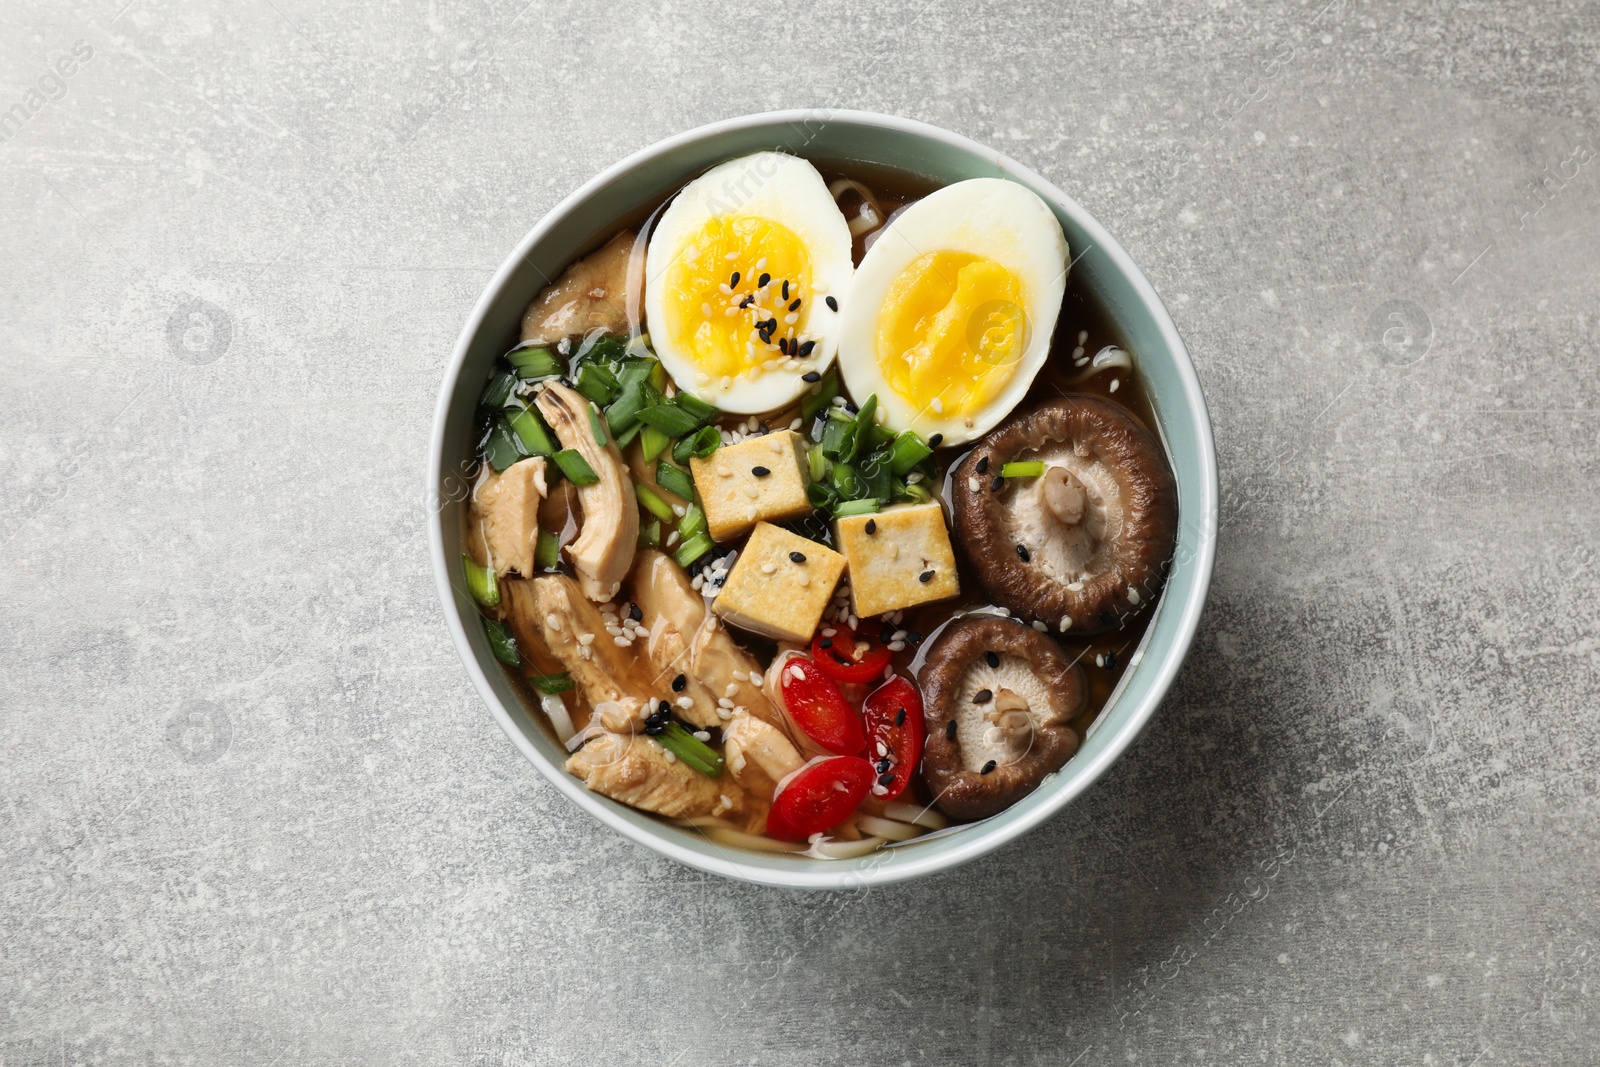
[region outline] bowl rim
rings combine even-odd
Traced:
[[[1123,754],[1151,720],[1189,652],[1209,591],[1214,567],[1219,491],[1212,423],[1192,359],[1170,315],[1146,277],[1107,229],[1074,199],[1032,169],[979,142],[920,120],[851,109],[807,108],[748,114],[695,127],[641,148],[594,175],[552,207],[525,234],[485,286],[461,330],[443,375],[430,436],[425,500],[436,502],[446,463],[444,450],[447,419],[472,343],[520,264],[568,214],[620,177],[650,161],[711,138],[769,127],[841,122],[911,135],[980,157],[1024,179],[1074,219],[1127,282],[1169,350],[1185,405],[1195,422],[1198,454],[1203,477],[1179,522],[1198,521],[1200,541],[1194,556],[1195,594],[1182,604],[1168,654],[1145,668],[1152,671],[1140,701],[1127,711],[1103,746],[1086,763],[1075,766],[1071,780],[1012,821],[945,838],[946,848],[878,865],[804,859],[784,868],[749,865],[727,855],[707,855],[684,846],[675,828],[663,823],[635,824],[535,747],[500,699],[470,641],[456,599],[444,546],[444,507],[429,507],[427,519],[430,557],[448,631],[471,680],[503,731],[550,784],[604,825],[652,851],[690,867],[748,883],[795,889],[859,889],[902,882],[953,869],[993,852],[1038,827],[1092,786]]]

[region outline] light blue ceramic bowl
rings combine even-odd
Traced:
[[[438,398],[427,479],[430,551],[447,625],[471,679],[504,731],[555,788],[610,828],[664,855],[696,868],[748,882],[784,887],[850,889],[909,880],[969,862],[1027,833],[1091,786],[1137,737],[1167,691],[1192,641],[1210,583],[1218,512],[1218,485],[1212,436],[1204,399],[1185,345],[1149,283],[1110,234],[1075,201],[1029,169],[974,141],[920,122],[860,111],[798,110],[749,116],[701,127],[651,146],[605,170],[555,207],[521,240],[480,297],[457,342]],[[1180,493],[1180,528],[1175,561],[1141,646],[1078,754],[1030,796],[990,820],[852,860],[825,861],[729,849],[590,792],[562,768],[565,753],[525,709],[491,653],[459,574],[464,462],[469,455],[475,404],[492,361],[512,344],[526,302],[574,256],[598,244],[619,226],[719,161],[767,148],[825,160],[855,160],[917,173],[942,184],[975,177],[1003,177],[1030,187],[1054,208],[1075,256],[1071,282],[1103,306],[1137,363]]]

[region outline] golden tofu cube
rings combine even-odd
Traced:
[[[813,510],[805,492],[808,482],[804,437],[795,431],[781,430],[722,447],[705,460],[694,456],[691,461],[691,472],[704,509],[711,538],[719,543],[737,538],[760,521],[778,521],[797,517]]]
[[[863,618],[957,595],[960,590],[955,560],[941,507],[937,502],[894,507],[875,514],[854,515],[836,519],[835,542],[848,562],[853,613]]]
[[[712,610],[731,624],[778,641],[809,642],[820,622],[846,564],[844,557],[823,545],[763,521],[756,526],[712,606]]]

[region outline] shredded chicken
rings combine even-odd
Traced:
[[[597,329],[624,334],[629,330],[630,264],[636,238],[632,231],[623,231],[598,250],[574,264],[530,302],[522,321],[522,341],[551,345],[565,338],[580,336]]]
[[[742,817],[748,806],[741,787],[724,774],[713,779],[672,758],[658,742],[642,735],[599,731],[566,760],[566,769],[583,780],[589,789],[636,808],[673,818],[713,815]]]
[[[600,480],[577,488],[583,520],[577,537],[565,548],[586,596],[601,603],[612,600],[633,563],[638,537],[638,509],[632,482],[616,444],[608,438],[604,443],[597,440],[589,401],[570,387],[552,382],[540,392],[535,403],[564,448],[579,452]]]
[[[546,459],[530,456],[497,473],[485,463],[485,473],[473,490],[471,502],[471,531],[468,549],[475,562],[483,566],[491,566],[502,577],[512,571],[528,577],[534,575],[534,552],[538,529],[537,517],[540,502],[548,492],[546,481]]]
[[[724,729],[724,755],[727,767],[737,781],[754,796],[770,801],[780,780],[804,765],[805,759],[782,730],[748,714],[739,714]]]
[[[637,685],[633,650],[621,648],[608,635],[598,609],[581,592],[576,582],[563,575],[549,575],[529,580],[512,580],[505,583],[508,621],[519,643],[540,642],[560,662],[605,729],[629,733],[640,728],[652,702],[650,693]]]
[[[703,596],[693,588],[681,567],[661,552],[647,549],[640,552],[631,581],[633,595],[650,633],[645,649],[655,675],[656,688],[667,690],[678,674],[685,674],[685,690],[677,696],[691,700],[691,707],[674,709],[682,718],[701,726],[724,725],[742,708],[757,719],[782,728],[784,720],[763,691],[761,665],[734,641],[715,616],[707,612]]]

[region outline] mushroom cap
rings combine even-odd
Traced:
[[[960,540],[979,578],[994,601],[1027,622],[1038,621],[1055,631],[1089,635],[1109,630],[1156,598],[1174,549],[1177,523],[1177,488],[1158,441],[1121,407],[1094,396],[1073,394],[1041,402],[1013,416],[979,442],[952,474],[953,513]],[[1047,473],[1042,477],[1006,479],[994,488],[1003,464],[1016,461],[1043,461]]]
[[[1089,691],[1083,671],[1053,640],[1014,620],[992,615],[968,615],[945,626],[930,647],[919,677],[927,732],[921,772],[940,809],[958,819],[979,819],[998,813],[1032,791],[1050,773],[1060,768],[1076,751],[1080,740],[1068,722],[1084,708]]]

